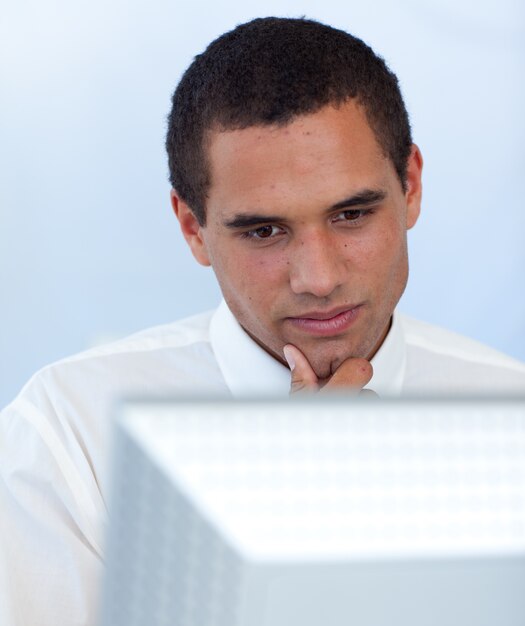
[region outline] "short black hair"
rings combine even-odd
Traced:
[[[407,163],[412,143],[409,120],[396,77],[389,69],[384,60],[362,41],[346,32],[309,19],[268,17],[259,18],[241,25],[214,40],[203,53],[197,56],[184,74],[173,95],[166,142],[171,185],[190,207],[202,226],[206,222],[206,199],[210,181],[205,135],[212,130],[235,130],[260,125],[286,125],[297,116],[316,112],[327,104],[339,105],[353,98],[364,107],[368,121],[385,155],[391,159],[404,190],[406,186]]]

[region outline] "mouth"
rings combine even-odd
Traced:
[[[341,307],[327,311],[311,311],[303,313],[299,316],[285,318],[285,321],[293,327],[298,330],[311,335],[324,337],[335,336],[344,332],[352,326],[359,316],[363,304]]]

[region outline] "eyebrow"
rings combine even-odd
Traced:
[[[357,206],[364,207],[380,203],[386,198],[386,192],[379,190],[372,190],[366,189],[335,204],[328,209],[330,212],[334,210],[356,207]]]
[[[329,207],[325,212],[329,213],[336,210],[349,209],[356,207],[364,207],[377,204],[385,199],[387,194],[383,191],[379,190],[366,189],[355,194]],[[223,223],[225,227],[232,229],[245,228],[266,223],[279,222],[286,222],[288,219],[282,216],[250,213],[248,214],[237,214],[231,219],[225,220]]]

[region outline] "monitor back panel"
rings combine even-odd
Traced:
[[[362,402],[344,399],[323,402],[310,399],[296,402],[189,402],[133,403],[126,406],[117,428],[110,528],[101,617],[101,626],[294,626],[393,626],[465,626],[517,626],[525,623],[525,401],[422,401]]]

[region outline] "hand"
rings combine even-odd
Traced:
[[[321,390],[337,390],[341,391],[345,389],[360,392],[365,385],[371,380],[373,373],[372,365],[366,359],[354,357],[346,359],[329,378],[319,379],[306,358],[299,349],[289,343],[284,347],[283,352],[292,374],[290,394],[305,391],[317,392]]]

